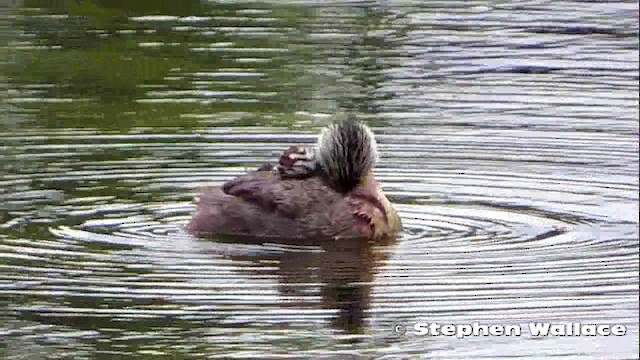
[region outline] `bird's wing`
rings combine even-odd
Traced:
[[[268,211],[281,213],[285,216],[292,218],[298,216],[300,205],[304,205],[305,201],[299,202],[297,198],[305,195],[299,191],[294,191],[300,185],[294,183],[298,180],[287,180],[283,179],[278,175],[271,172],[266,172],[260,171],[237,177],[225,183],[222,187],[224,193],[237,197],[247,202],[253,203]]]

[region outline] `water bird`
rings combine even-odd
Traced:
[[[198,200],[196,211],[187,228],[193,235],[222,235],[296,239],[327,238],[338,240],[343,238],[370,240],[393,236],[401,230],[401,220],[374,177],[373,170],[378,156],[374,134],[366,125],[351,118],[325,127],[320,134],[314,148],[292,146],[282,154],[277,165],[266,164],[255,170],[226,182],[220,187],[208,187],[203,189]]]

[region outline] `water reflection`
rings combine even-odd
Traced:
[[[216,124],[254,125],[259,124],[292,125],[295,111],[332,113],[339,110],[356,110],[362,113],[380,112],[379,102],[389,98],[393,93],[382,90],[391,55],[398,54],[403,24],[383,8],[369,6],[313,8],[290,5],[270,5],[247,10],[244,5],[228,3],[210,5],[194,1],[183,7],[183,2],[166,1],[159,5],[148,1],[133,5],[94,1],[49,3],[37,0],[28,0],[14,25],[30,35],[27,40],[16,43],[11,54],[15,59],[6,69],[12,82],[20,85],[10,101],[38,118],[40,123],[49,127],[89,127],[124,129],[139,126],[192,126],[194,119],[211,119],[214,112]]]
[[[335,329],[349,333],[364,333],[366,315],[370,305],[371,289],[374,283],[374,277],[380,265],[385,262],[391,249],[383,250],[383,248],[391,246],[396,242],[395,238],[379,239],[374,243],[348,239],[344,241],[324,240],[306,241],[308,244],[301,244],[299,240],[290,245],[315,247],[316,251],[307,251],[287,252],[278,255],[246,256],[230,256],[235,260],[248,260],[263,264],[268,267],[276,266],[279,284],[278,289],[283,299],[305,297],[319,287],[318,293],[322,308],[336,312],[333,322]],[[243,239],[246,244],[261,244],[260,240]],[[305,304],[295,302],[284,306],[305,307]],[[262,271],[258,268],[254,270],[256,275],[261,275]],[[237,242],[238,238],[226,240]],[[315,306],[313,302],[307,305]]]

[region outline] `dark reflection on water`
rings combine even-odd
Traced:
[[[377,268],[388,256],[384,253],[374,251],[374,246],[391,246],[396,239],[382,239],[375,244],[350,239],[343,241],[312,240],[303,245],[299,242],[290,245],[311,247],[311,252],[300,251],[277,254],[267,254],[259,256],[231,256],[230,258],[240,261],[256,261],[272,266],[277,266],[278,286],[279,293],[283,298],[294,297],[304,297],[305,293],[320,285],[319,293],[321,308],[337,312],[332,321],[336,329],[349,333],[363,333],[365,325],[366,312],[369,307],[371,288]],[[288,306],[305,307],[304,303],[292,302]],[[259,276],[264,272],[258,268],[254,273]],[[258,240],[254,240],[250,243],[263,244]]]
[[[25,0],[0,3],[0,84],[7,90],[0,100],[0,352],[2,358],[340,358],[500,358],[629,359],[638,355],[638,2],[604,2],[557,1],[512,3],[436,1],[427,3],[343,2],[56,1]],[[192,198],[200,185],[217,185],[278,156],[289,144],[309,144],[333,113],[352,112],[374,127],[382,156],[375,174],[401,215],[405,229],[400,238],[377,244],[193,238],[183,230],[194,209]],[[526,324],[533,321],[624,324],[627,336],[533,338],[523,329],[523,337],[420,337],[410,331],[415,322]],[[397,324],[409,329],[405,336],[392,331]]]

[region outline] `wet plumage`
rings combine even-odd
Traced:
[[[309,152],[303,148],[290,148],[284,153],[277,167],[263,166],[257,171],[230,180],[220,188],[212,187],[204,189],[199,200],[196,213],[188,227],[191,232],[198,234],[240,235],[260,237],[299,238],[330,237],[338,239],[346,237],[370,239],[393,235],[401,229],[400,220],[371,173],[377,157],[373,133],[364,125],[350,120],[342,123],[331,125],[324,130],[318,140],[317,148]]]

